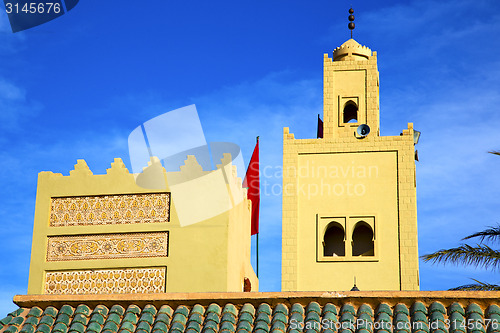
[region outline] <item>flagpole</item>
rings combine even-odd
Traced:
[[[256,235],[256,268],[257,272],[256,273],[258,279],[259,277],[259,231]],[[258,145],[259,140],[259,136],[257,136],[256,138],[256,142]],[[260,170],[260,166],[259,164],[259,168]],[[259,187],[259,191],[260,193],[260,189]],[[259,178],[260,180],[260,177]]]

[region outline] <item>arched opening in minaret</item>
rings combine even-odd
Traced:
[[[344,105],[343,116],[343,122],[346,123],[357,123],[358,121],[358,107],[357,105],[354,101],[350,100]]]
[[[374,256],[374,234],[372,229],[370,225],[363,221],[359,221],[356,225],[353,232],[352,239],[352,256]]]
[[[323,256],[345,256],[345,242],[344,229],[340,224],[335,222],[331,222],[327,227],[324,236],[323,245],[324,251]]]

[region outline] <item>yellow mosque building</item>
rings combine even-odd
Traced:
[[[283,156],[282,261],[282,291],[350,290],[354,282],[362,290],[419,290],[416,201],[415,153],[414,146],[418,134],[410,123],[400,136],[381,136],[379,117],[379,77],[376,53],[351,38],[334,50],[332,58],[324,54],[324,133],[322,138],[312,139],[295,139],[289,128],[284,128]]]

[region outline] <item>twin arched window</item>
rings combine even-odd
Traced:
[[[371,226],[367,223],[363,221],[358,221],[355,225],[352,233],[351,244],[351,252],[352,256],[374,256],[374,233]],[[338,222],[332,222],[327,225],[324,235],[323,242],[323,256],[345,256],[346,250],[345,244],[346,234],[344,229]]]

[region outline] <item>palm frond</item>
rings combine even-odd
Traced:
[[[497,155],[500,155],[500,151],[489,151],[489,153]]]
[[[478,237],[480,238],[480,242],[483,242],[486,238],[486,240],[491,241],[500,240],[500,225],[499,225],[495,227],[492,226],[487,229],[470,235],[463,238],[462,240],[465,240]]]
[[[491,269],[496,269],[500,268],[500,252],[492,249],[486,245],[479,244],[473,247],[467,244],[464,244],[458,247],[449,249],[442,249],[436,252],[422,256],[422,259],[427,262],[438,263],[448,263],[474,266],[479,267],[483,267]]]
[[[454,291],[458,290],[465,291],[496,291],[500,290],[500,285],[492,284],[479,281],[475,279],[471,279],[477,283],[473,284],[464,285],[457,287],[448,289]]]

